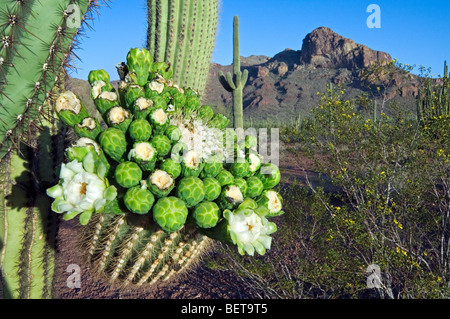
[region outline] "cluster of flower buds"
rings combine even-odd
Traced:
[[[138,214],[158,224],[166,232],[177,232],[187,223],[196,226],[200,232],[213,238],[235,244],[241,254],[263,254],[271,245],[271,234],[277,230],[275,224],[267,219],[282,214],[282,198],[274,188],[280,181],[280,171],[276,165],[264,162],[256,150],[258,144],[255,136],[249,135],[239,141],[234,130],[227,128],[229,121],[224,115],[214,113],[210,106],[201,105],[199,95],[192,89],[178,87],[172,80],[172,69],[164,62],[153,62],[149,52],[144,49],[133,49],[128,53],[127,63],[120,66],[123,78],[115,88],[111,83],[108,74],[103,70],[90,71],[91,97],[102,118],[97,118],[89,114],[78,97],[73,92],[63,92],[57,100],[56,109],[60,119],[77,133],[80,139],[66,151],[67,163],[62,165],[60,173],[60,182],[48,190],[48,195],[54,198],[52,209],[68,220],[79,216],[81,224],[86,225],[93,213],[116,214]]]

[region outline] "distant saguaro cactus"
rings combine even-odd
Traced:
[[[148,22],[147,47],[156,62],[168,62],[174,71],[173,80],[180,86],[194,89],[202,96],[205,88],[213,49],[215,41],[215,37],[218,20],[218,0],[148,0]]]
[[[243,113],[243,89],[248,79],[248,71],[241,72],[240,65],[240,57],[239,34],[239,20],[238,16],[234,16],[233,47],[233,76],[229,72],[225,75],[221,70],[219,73],[219,79],[224,88],[229,92],[232,92],[233,98],[233,106],[234,128],[244,128]]]
[[[433,87],[431,79],[427,79],[426,86],[424,92],[419,91],[417,102],[417,116],[420,121],[423,122],[436,117],[450,116],[450,74],[449,74],[447,62],[445,60],[444,65],[444,73],[441,79],[441,83]]]

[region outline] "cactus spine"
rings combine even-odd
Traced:
[[[2,39],[0,50],[0,160],[1,179],[0,200],[0,298],[51,298],[54,261],[54,242],[56,235],[57,220],[51,212],[49,199],[44,190],[56,180],[55,169],[62,160],[62,145],[66,130],[53,121],[52,99],[59,87],[65,67],[70,67],[70,60],[74,58],[73,51],[80,28],[96,9],[101,1],[81,0],[77,1],[67,0],[14,1],[0,0],[0,27]]]
[[[219,79],[223,86],[228,92],[232,92],[233,98],[233,108],[234,128],[244,128],[243,111],[243,89],[248,79],[248,71],[241,72],[240,63],[239,33],[239,20],[238,16],[234,16],[233,41],[233,76],[228,72],[225,77],[224,73],[219,71]]]
[[[174,81],[182,87],[191,88],[203,95],[206,84],[214,44],[218,18],[218,0],[148,0],[148,24],[147,47],[155,61],[169,63],[174,71]]]

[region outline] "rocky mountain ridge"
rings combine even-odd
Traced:
[[[241,69],[249,70],[249,80],[244,90],[244,113],[247,119],[277,119],[281,121],[292,118],[297,118],[299,113],[303,114],[318,103],[319,99],[316,92],[325,92],[327,84],[342,85],[345,89],[347,98],[354,98],[368,91],[362,85],[360,76],[362,70],[377,61],[391,61],[392,57],[387,53],[370,49],[366,46],[355,42],[336,33],[329,28],[319,27],[306,36],[300,50],[287,49],[277,54],[273,57],[259,56],[241,57]],[[210,69],[210,74],[203,102],[213,105],[220,105],[224,110],[232,106],[232,95],[223,89],[217,79],[218,71],[232,72],[232,65],[225,66],[213,63]],[[398,98],[410,104],[417,94],[417,85],[413,84],[407,89],[403,89]],[[390,92],[393,98],[398,92]]]
[[[354,98],[369,91],[361,84],[361,71],[377,61],[391,61],[392,57],[387,53],[370,49],[366,46],[355,42],[336,33],[329,28],[319,27],[307,35],[304,39],[300,50],[287,49],[271,57],[260,55],[254,55],[247,57],[241,57],[241,69],[247,69],[249,73],[249,79],[244,89],[244,116],[246,120],[268,120],[282,122],[298,118],[299,113],[303,115],[318,103],[320,98],[316,92],[325,92],[327,84],[342,85],[346,93],[345,98]],[[232,72],[232,65],[223,66],[212,62],[204,96],[203,103],[213,106],[217,111],[227,115],[231,115],[232,95],[223,88],[218,79],[219,71]],[[399,92],[392,90],[391,94],[411,107],[418,90],[418,83],[413,83]],[[66,88],[75,91],[84,97],[84,102],[90,105],[89,92],[89,86],[86,81],[75,79],[68,79]],[[399,87],[401,80],[395,78],[393,85]]]

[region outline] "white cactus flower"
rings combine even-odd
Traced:
[[[151,116],[152,116],[152,118],[155,122],[160,124],[162,125],[167,122],[168,118],[168,116],[166,112],[162,109],[158,109],[154,111]]]
[[[156,150],[154,149],[150,143],[146,142],[139,142],[141,143],[136,143],[134,147],[129,153],[129,158],[131,161],[131,158],[135,158],[139,159],[143,161],[150,161],[154,159]]]
[[[142,111],[149,108],[150,107],[154,105],[154,102],[152,100],[141,97],[137,99],[136,102],[135,101],[137,107]]]
[[[94,118],[88,117],[89,118],[85,118],[78,126],[81,128],[87,128],[91,130],[94,130],[96,127],[96,122]]]
[[[118,98],[117,94],[115,92],[111,92],[105,91],[98,95],[99,100],[100,99],[102,99],[110,101],[116,101]]]
[[[108,115],[109,119],[112,124],[120,124],[130,117],[130,113],[126,110],[123,108],[119,106],[114,106],[116,107],[111,108]]]
[[[92,86],[92,97],[95,99],[103,92],[101,91],[104,86],[106,86],[106,84],[105,82],[101,80],[98,80],[94,82]]]
[[[149,87],[150,89],[155,91],[159,93],[160,95],[163,92],[164,88],[164,84],[162,83],[160,83],[156,81],[152,81],[149,85]]]
[[[106,205],[107,201],[113,200],[118,195],[114,186],[108,187],[106,181],[98,177],[96,174],[88,172],[83,168],[83,164],[75,160],[67,164],[62,164],[60,174],[60,183],[47,190],[47,195],[55,199],[52,205],[52,210],[58,213],[64,213],[71,218],[75,217],[78,213],[100,211]]]
[[[69,91],[62,93],[57,99],[55,108],[58,113],[62,111],[63,110],[67,110],[71,111],[76,114],[79,114],[81,110],[81,102],[78,98],[73,92]]]
[[[253,209],[238,209],[237,211],[233,212],[229,210],[224,211],[224,216],[228,223],[228,229],[232,242],[238,246],[239,253],[244,256],[245,252],[253,257],[255,250],[261,255],[265,254],[266,249],[270,249],[272,239],[269,235],[276,231],[276,225],[265,218],[259,215]]]

